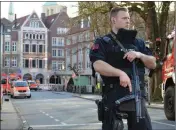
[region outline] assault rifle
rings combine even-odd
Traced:
[[[132,90],[133,90],[131,94],[119,99],[115,101],[116,105],[118,106],[122,103],[126,101],[135,100],[135,104],[136,116],[137,122],[139,122],[139,119],[143,118],[142,111],[142,101],[141,101],[142,99],[140,87],[139,83],[140,85],[139,77],[137,73],[137,68],[134,60],[133,62],[133,68],[132,83]]]
[[[139,119],[142,118],[143,118],[142,111],[142,97],[140,88],[140,84],[138,72],[136,64],[136,60],[135,59],[132,63],[132,72],[133,70],[132,77],[132,92],[131,94],[117,100],[115,102],[117,106],[120,106],[122,102],[128,101],[135,100],[135,107],[137,122],[139,122]],[[136,37],[137,31],[135,30],[129,30],[123,29],[119,29],[119,32],[117,32],[123,34],[120,36],[128,35],[132,37],[126,40],[128,40],[132,41],[131,39],[133,39],[134,39],[135,35]],[[112,33],[111,34],[111,35],[116,42],[122,49],[123,52],[126,53],[128,52],[121,43],[117,40],[116,36]],[[128,42],[130,41],[128,41],[126,41]],[[124,38],[125,40],[125,37]]]

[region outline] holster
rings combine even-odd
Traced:
[[[98,119],[99,121],[103,121],[104,119],[104,105],[103,100],[95,100],[95,102],[97,106]]]

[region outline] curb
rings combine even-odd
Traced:
[[[17,108],[12,101],[12,100],[9,99],[9,100],[14,108],[20,120],[19,127],[18,126],[17,130],[23,130],[23,120],[19,113],[19,110],[18,112]]]
[[[147,108],[156,109],[164,110],[164,108],[163,107],[159,107],[150,105],[146,105]],[[95,101],[95,99],[87,98],[76,95],[72,95],[72,96],[84,99],[92,101]]]
[[[14,105],[13,101],[12,104],[15,109],[17,113],[17,114],[21,120],[21,123],[19,124],[21,124],[19,129],[16,130],[26,130],[24,129],[29,130],[30,126],[29,125],[24,117],[24,115],[23,117],[20,113],[20,109]],[[31,128],[31,130],[32,130],[32,129]]]

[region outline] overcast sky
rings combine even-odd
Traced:
[[[35,10],[36,12],[39,16],[39,18],[42,12],[42,5],[46,2],[13,2],[14,12],[15,13],[17,14],[17,18],[30,14]],[[67,12],[70,18],[71,17],[75,17],[77,14],[77,7],[75,7],[77,4],[77,2],[56,2],[60,5],[68,6],[67,7]],[[4,18],[8,18],[9,3],[11,2],[1,2],[1,18],[6,17]]]
[[[33,11],[34,10],[36,11],[39,16],[39,18],[42,12],[42,5],[46,2],[16,2],[14,1],[13,3],[14,7],[14,11],[17,15],[17,18],[27,15],[31,14]],[[77,14],[78,9],[77,8],[77,2],[72,2],[73,1],[69,2],[56,2],[60,5],[68,6],[67,7],[67,12],[70,18],[71,17],[75,17]],[[6,17],[4,18],[8,18],[9,3],[11,2],[7,2],[3,1],[5,2],[1,2],[1,18]],[[171,5],[171,9],[173,12],[174,8],[174,1]],[[156,2],[156,5],[158,5],[158,2]],[[26,1],[28,0],[24,0],[22,1]],[[51,0],[47,0],[49,1]],[[137,1],[139,0],[135,0]]]

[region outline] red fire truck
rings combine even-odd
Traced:
[[[11,82],[14,80],[17,80],[19,77],[20,76],[16,73],[12,73],[8,75],[6,73],[2,73],[1,76],[2,77],[1,80],[1,84],[3,88],[3,93],[7,94],[10,93]]]
[[[175,120],[175,79],[174,64],[174,44],[176,44],[176,39],[173,37],[175,37],[175,33],[173,30],[173,33],[168,36],[167,39],[166,56],[163,61],[162,72],[162,81],[163,79],[162,88],[162,96],[164,100],[164,111],[167,119],[170,120]]]

